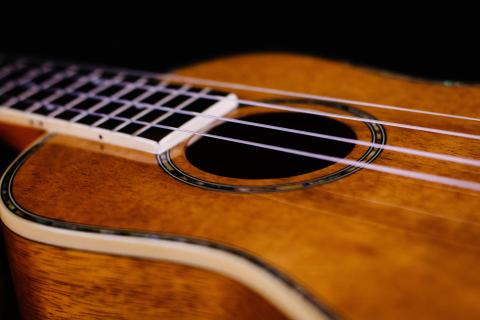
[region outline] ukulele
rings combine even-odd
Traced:
[[[26,319],[375,319],[470,319],[480,317],[480,147],[480,90],[479,86],[421,81],[308,56],[268,53],[241,55],[210,61],[165,74],[28,58],[2,57],[0,71],[0,129],[3,139],[24,151],[5,173],[1,182],[1,214],[11,270],[22,316]]]

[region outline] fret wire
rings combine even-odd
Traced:
[[[94,113],[91,114],[96,115],[102,116],[100,117],[102,118],[98,120],[89,126],[94,127],[96,127],[101,124],[109,120],[110,119],[114,119],[113,117],[111,118],[102,114]],[[73,109],[71,110],[76,110],[74,109]],[[101,128],[100,128],[98,129],[103,129]]]
[[[42,70],[43,69],[39,67],[34,70],[35,71],[31,76],[26,79],[24,78],[20,80],[18,80],[18,84],[19,83],[22,85],[24,85],[43,72]]]
[[[163,98],[155,103],[156,104],[151,105],[151,108],[147,107],[145,107],[145,110],[141,112],[132,118],[131,120],[136,120],[141,118],[148,113],[153,110],[155,110],[155,106],[156,107],[170,100],[171,99],[170,96],[172,95],[168,95]],[[140,107],[141,106],[135,105],[132,106],[136,107]],[[136,131],[135,134],[138,134],[138,131]],[[152,92],[152,94],[155,94],[155,92]]]
[[[76,98],[65,105],[64,108],[68,110],[70,107],[78,103],[81,98],[82,97],[78,96]],[[55,111],[47,116],[52,117],[54,117],[62,111],[55,112],[57,111]]]
[[[136,82],[134,83],[136,84],[143,85],[145,84],[147,80],[143,77],[141,78]]]
[[[74,91],[81,87],[82,86],[90,81],[90,78],[87,76],[82,76],[84,77],[80,77],[79,80],[70,87],[68,88],[73,91]]]
[[[400,152],[447,161],[451,161],[471,165],[478,166],[478,161],[469,159],[439,154],[425,152],[413,149],[384,145],[375,145],[372,147],[381,147],[398,152]],[[326,139],[343,141],[344,142],[368,146],[372,146],[370,142],[368,142],[357,140],[345,141],[349,139],[342,139],[334,136],[322,135],[312,135],[311,133],[294,130],[289,130],[293,133],[304,134],[308,134]],[[260,124],[251,123],[235,119],[221,118],[200,113],[181,110],[177,110],[176,112],[196,116],[201,116],[216,119],[225,119],[225,121],[233,121],[245,124],[254,125],[262,127],[270,127]],[[93,113],[107,118],[126,120],[129,123],[152,124],[147,122],[137,121],[142,116],[140,115],[132,119],[117,117],[109,117],[101,114]],[[145,112],[148,112],[155,109],[166,110],[170,110],[172,108],[147,105]],[[93,112],[87,112],[76,109],[74,110],[81,112],[81,114],[75,118],[75,121]],[[141,132],[137,131],[131,135],[137,135]],[[269,129],[279,130],[273,126]],[[101,118],[106,122],[105,118]],[[151,125],[150,127],[155,126],[157,125]],[[99,124],[97,122],[93,125]],[[119,130],[120,126],[116,129]]]
[[[387,125],[411,130],[422,131],[431,133],[455,136],[463,138],[476,139],[480,139],[480,136],[475,135],[471,134],[460,133],[452,131],[438,129],[428,128],[420,126],[399,124],[394,122],[381,121],[377,120],[360,118],[356,117],[346,116],[341,115],[332,113],[315,111],[311,110],[293,108],[289,107],[257,102],[255,101],[242,100],[238,100],[239,104],[240,103],[250,104],[262,107],[269,108],[277,109],[285,111],[304,113],[308,114],[325,116],[330,117],[356,121],[364,122]],[[221,97],[207,95],[203,95],[203,97],[216,100],[221,100]],[[132,71],[132,74],[139,74],[138,72],[136,73]]]
[[[29,88],[26,92],[22,93],[19,97],[15,97],[13,98],[17,100],[17,101],[26,99],[26,97],[30,96],[34,94],[35,94],[36,90],[35,88]]]
[[[116,110],[111,113],[111,115],[114,115],[112,116],[119,114],[130,107],[131,107],[131,105],[126,103],[125,104]]]
[[[152,91],[148,91],[147,89],[147,91],[130,101],[135,102],[139,102],[148,97],[154,94],[156,92]],[[134,90],[135,90],[135,88],[131,89]]]
[[[156,106],[161,103],[165,103],[175,98],[175,96],[179,96],[172,93],[161,100],[154,105],[145,104],[138,102],[132,102],[132,105],[138,107],[147,109],[143,113],[136,116],[135,119],[139,119],[153,110],[159,110]],[[166,112],[166,113],[153,120],[151,123],[157,123],[165,119],[174,113],[172,112]],[[137,132],[136,131],[136,135],[140,134],[142,132],[148,129],[149,128],[144,128],[145,130],[141,130]],[[184,87],[183,86],[176,92],[180,92],[181,93],[185,91],[181,89]],[[153,95],[157,91],[151,91]],[[173,111],[173,109],[169,107],[170,111]]]
[[[134,102],[138,102],[154,94],[154,92],[148,91],[145,92],[133,100],[131,101]],[[136,107],[132,104],[127,104],[118,112],[113,115],[119,114],[128,109],[129,108]],[[114,130],[112,131],[117,131],[131,123],[130,119],[129,121],[127,121],[122,124]],[[144,113],[150,112],[150,110],[146,108],[145,108],[147,112]],[[137,114],[135,117],[136,117],[139,115]]]
[[[131,120],[127,121],[123,121],[125,122],[123,123],[119,126],[117,127],[113,130],[112,131],[116,132],[126,126],[130,124],[131,122],[132,124]],[[136,134],[132,134],[133,137]],[[135,131],[134,133],[136,133]]]
[[[31,101],[27,98],[42,90],[52,91],[52,95],[40,101],[35,101],[33,105],[24,112],[31,113],[47,105],[52,101],[61,96],[69,93],[77,96],[77,98],[69,103],[65,106],[60,106],[54,105],[52,113],[48,114],[47,117],[53,117],[65,110],[74,110],[81,113],[74,120],[82,119],[81,115],[85,116],[91,114],[100,116],[104,119],[96,122],[92,126],[100,124],[109,119],[120,119],[125,120],[129,123],[135,122],[145,124],[144,130],[148,129],[164,119],[176,113],[176,111],[191,103],[196,97],[186,91],[191,87],[188,85],[183,85],[178,89],[165,89],[166,92],[171,94],[158,101],[156,104],[165,103],[183,93],[191,97],[174,108],[163,108],[166,113],[150,123],[136,121],[141,118],[142,114],[135,115],[134,119],[120,118],[114,116],[131,105],[143,107],[147,110],[143,111],[143,115],[151,111],[156,109],[155,106],[139,103],[140,98],[144,98],[148,92],[150,96],[164,87],[164,83],[161,87],[157,86],[137,85],[134,83],[122,83],[121,81],[126,74],[124,73],[118,75],[112,80],[101,81],[95,78],[95,74],[93,73],[85,77],[95,82],[99,82],[105,84],[95,89],[90,93],[84,94],[79,94],[69,87],[64,89],[55,89],[55,85],[70,75],[67,71],[61,71],[56,74],[50,80],[39,85],[33,84],[28,84],[35,90],[26,97],[26,100]],[[100,98],[100,102],[91,109],[86,111],[82,111],[71,107],[80,101],[78,101],[80,97]],[[114,101],[123,103],[127,105],[109,115],[101,114],[94,112],[110,102]],[[126,87],[111,97],[102,97],[95,94],[113,84],[122,84]],[[148,91],[132,101],[119,99],[115,98],[127,93],[137,88],[142,88]],[[10,82],[12,86],[18,85],[19,80]],[[77,89],[81,84],[75,86]],[[142,132],[136,132],[137,135]],[[51,70],[53,68],[46,68]]]
[[[118,100],[118,98],[134,89],[126,86],[125,87],[116,93],[111,96],[110,95],[110,99],[114,100]]]
[[[188,131],[192,134],[201,135],[207,136],[207,135],[196,132],[192,132],[191,130],[181,130],[178,128],[172,128],[168,130],[176,131],[174,130],[180,131],[184,131],[184,132]],[[211,99],[220,100],[219,98],[215,96],[210,96],[213,98]],[[160,127],[166,128],[166,126],[155,125],[155,126]],[[207,97],[209,96],[201,95],[199,96],[203,97]],[[135,121],[138,123],[143,123],[145,122]],[[395,168],[390,168],[393,170],[395,170]],[[49,96],[49,99],[46,101],[51,100]],[[61,92],[65,92],[63,89]],[[72,110],[75,110],[73,107]],[[114,118],[116,117],[112,117],[110,118]],[[42,101],[45,102],[45,101],[46,100]],[[104,115],[101,116],[104,117]],[[122,119],[124,118],[119,118]],[[150,125],[152,124],[147,124]],[[133,85],[135,85],[134,83]],[[108,117],[107,115],[106,117]]]
[[[101,70],[97,69],[92,71],[92,73],[86,76],[80,76],[77,82],[71,85],[74,88],[79,88],[82,84],[81,79],[83,78],[83,84],[89,80],[100,85],[87,95],[91,97],[100,97],[95,94],[99,92],[113,84],[121,84],[127,87],[108,99],[114,99],[126,93],[136,88],[146,89],[150,94],[154,94],[152,88],[157,90],[162,88],[161,87],[144,85],[141,83],[127,83],[121,82],[124,76],[129,74],[119,73],[113,80],[99,80],[97,76],[100,71]],[[47,82],[40,85],[44,89],[49,89],[49,87],[55,88],[55,84],[58,83],[70,75],[67,71],[61,71]],[[189,86],[184,84],[181,88],[173,90],[165,89],[170,93],[176,93],[185,92]],[[164,103],[167,98],[174,99],[170,96],[168,96],[157,103]],[[70,92],[70,87],[61,91]],[[95,109],[101,108],[101,105],[96,105]],[[46,69],[52,70],[52,67],[47,66]],[[68,69],[75,69],[77,66],[73,66]],[[11,83],[11,87],[16,85]],[[74,72],[76,70],[70,70]]]
[[[449,185],[472,190],[480,191],[480,183],[464,180],[452,178],[414,171],[407,170],[383,165],[372,164],[336,157],[293,149],[280,147],[266,144],[237,139],[201,132],[191,130],[172,127],[157,124],[153,126],[172,131],[178,131],[195,135],[207,137],[242,144],[268,149],[276,151],[299,155],[328,161],[337,162],[344,164],[386,173],[438,183]],[[146,124],[138,120],[137,123]]]
[[[480,136],[466,133],[462,133],[451,131],[443,130],[411,125],[406,125],[395,123],[370,119],[347,116],[326,112],[322,112],[314,110],[299,109],[286,106],[258,102],[239,99],[235,100],[241,103],[256,105],[262,107],[277,109],[286,111],[303,113],[315,115],[329,116],[331,117],[355,121],[387,125],[408,129],[440,134],[455,136],[463,138],[475,139],[480,140]],[[188,92],[185,92],[186,95],[194,95],[219,101],[226,98],[215,96],[202,94],[201,96],[196,93],[192,94]],[[157,89],[157,91],[172,92],[170,89]],[[132,84],[126,84],[128,85],[135,86]]]
[[[97,83],[102,83],[96,79],[99,73],[95,74],[95,69],[91,74],[79,77],[77,82],[68,87],[69,88],[55,90],[55,84],[60,82],[71,74],[68,72],[60,72],[53,76],[50,80],[39,85],[28,85],[34,88],[28,91],[27,99],[30,96],[43,89],[44,90],[52,91],[55,97],[50,96],[38,103],[46,104],[59,96],[60,94],[71,93],[79,95],[73,88],[77,88],[91,79]],[[99,92],[113,84],[119,84],[124,74],[121,75],[117,75],[113,81],[103,81],[103,86],[101,84],[91,92],[85,95],[86,97],[99,98],[99,103],[93,107],[93,110],[97,110],[108,103],[110,101],[129,101],[125,100],[115,99],[115,96],[120,96],[133,90],[139,87],[129,83],[125,87],[125,88],[113,96],[105,98],[94,94]],[[11,88],[16,86],[22,80],[13,80],[8,84],[3,91],[9,90]],[[168,101],[169,99],[173,99],[174,96],[170,95],[157,102],[162,103]],[[170,90],[173,92],[184,92],[188,86],[184,85],[178,90]],[[36,111],[40,106],[34,104],[27,112]],[[154,94],[154,91],[148,89],[142,96],[148,94]],[[140,99],[142,97],[137,97],[133,102]],[[74,104],[78,99],[68,104]],[[46,70],[52,70],[52,68],[47,67]],[[34,74],[30,79],[35,76]],[[158,89],[160,87],[154,87]],[[83,82],[81,81],[83,77]]]
[[[287,106],[242,99],[235,99],[235,101],[239,103],[271,109],[308,114],[319,116],[323,116],[348,120],[397,127],[405,129],[427,132],[437,134],[447,135],[470,139],[480,140],[480,136],[478,135],[453,131],[432,128],[420,126],[404,124],[367,118],[363,118],[320,111],[307,109],[296,108]],[[197,93],[184,92],[188,95],[193,95],[204,98],[220,101],[228,98],[205,94],[200,95]],[[170,92],[169,89],[159,89],[159,91]]]
[[[73,109],[68,109],[71,110],[78,111],[79,113],[78,115],[71,119],[70,118],[70,122],[75,123],[76,123],[77,120],[79,120],[89,114],[87,112],[83,110]],[[63,111],[65,111],[64,109]]]
[[[192,97],[191,97],[185,101],[174,108],[170,108],[169,107],[170,111],[168,111],[163,115],[152,121],[150,126],[144,128],[138,132],[136,132],[136,135],[138,135],[152,127],[152,124],[153,125],[157,124],[167,118],[176,113],[178,113],[176,111],[180,110],[180,109],[189,104],[196,98]],[[189,87],[190,86],[185,85],[179,90],[180,94],[176,95],[177,97],[182,95]],[[175,96],[170,99],[164,102],[166,102],[166,103],[171,100],[172,100],[176,97]],[[153,107],[152,110],[154,110]]]
[[[15,86],[15,84],[13,84],[9,82],[10,83],[6,83],[3,87],[0,87],[0,95],[3,95],[4,92],[6,92]]]
[[[151,123],[143,122],[136,119],[132,121],[132,119],[123,118],[119,117],[109,117],[106,115],[100,114],[96,114],[97,115],[102,117],[103,119],[107,118],[116,119],[120,119],[136,123],[139,123],[143,125],[148,125],[152,126]],[[74,109],[75,111],[80,112],[80,115],[75,118],[76,119],[89,114],[95,114],[90,112],[85,112],[82,110]],[[207,115],[203,115],[199,113],[193,112],[183,111],[179,110],[178,113],[191,114],[201,116],[209,116]],[[203,89],[202,94],[196,94],[197,96],[204,97],[203,93],[207,89]],[[161,109],[171,110],[171,108],[163,107],[158,107]],[[175,92],[176,90],[165,89],[164,91],[166,91]],[[150,109],[149,111],[153,109],[151,105],[147,105],[147,108]],[[397,147],[397,149],[403,149],[410,150],[405,148]],[[64,92],[68,91],[62,89],[58,91]],[[427,152],[423,152],[430,155],[434,155],[436,154],[431,154]],[[406,152],[403,150],[401,151],[397,150],[396,151],[402,152]],[[451,156],[452,159],[458,157]],[[358,141],[356,142],[351,142],[353,143],[357,143],[358,145]],[[459,160],[464,159],[462,158],[458,158]],[[158,127],[157,125],[153,125],[153,126]],[[77,93],[72,93],[75,94],[80,95]],[[415,151],[413,148],[411,151]],[[453,161],[451,160],[446,160],[449,161]],[[53,90],[51,89],[49,88],[49,90]],[[62,107],[58,107],[56,108],[60,108]],[[389,146],[385,146],[383,147],[387,147]],[[446,159],[442,159],[440,160],[444,160]],[[214,117],[217,118],[218,120],[218,117]],[[97,124],[96,122],[94,125]]]
[[[23,84],[28,81],[32,78],[37,74],[40,72],[40,68],[36,68],[31,70],[30,71],[19,79],[19,83]],[[31,76],[28,76],[29,75]]]
[[[178,91],[164,88],[158,88],[150,86],[141,86],[150,90],[155,90],[162,92],[171,93],[175,93]],[[220,100],[219,97],[215,96],[206,95],[197,93],[184,92],[184,94],[193,96],[211,98],[215,100]],[[109,85],[113,83],[111,80],[105,80],[105,81],[96,79],[98,80],[93,80],[93,82],[98,82],[105,83],[105,88],[109,86]],[[94,95],[93,92],[97,92],[100,90],[95,90],[90,93],[85,94],[87,95],[87,96],[95,98],[99,98],[99,96]],[[146,104],[137,103],[133,103],[134,105],[141,106],[146,106],[144,105]],[[123,83],[127,86],[134,86],[133,84]],[[95,110],[96,110],[100,107],[95,106]],[[165,110],[165,108],[161,107],[160,110]],[[145,105],[148,107],[149,107],[149,105]],[[116,101],[120,101],[122,100],[118,100]],[[147,113],[147,111],[144,112]]]
[[[417,174],[423,177],[431,178],[434,180],[426,180],[435,182],[437,178],[442,181],[441,183],[458,186],[469,189],[475,190],[479,190],[480,184],[472,182],[432,175],[418,172],[399,169],[386,166],[381,166],[355,162],[355,164],[348,163],[346,164],[369,168],[375,171],[377,166],[381,172],[388,172],[386,171],[382,171],[383,169],[387,170],[392,169],[390,173],[395,174],[403,175],[403,172],[409,174]],[[232,139],[225,137],[197,132],[190,130],[155,124],[151,126],[154,127],[165,129],[172,131],[177,131],[189,133],[196,135],[215,138],[217,139],[230,141]],[[268,145],[259,144],[248,141],[233,139],[239,141],[232,141],[234,142],[243,143],[249,145],[253,145],[262,148],[266,147],[275,150],[284,148]],[[149,123],[136,120],[131,122],[137,123],[143,125],[149,125]],[[112,119],[116,119],[122,121],[129,120],[121,117],[111,117]],[[297,154],[301,155],[306,152],[291,149]],[[325,155],[319,154],[310,154],[318,157],[322,157]],[[102,114],[90,113],[102,117],[104,116]],[[347,162],[353,162],[349,160],[344,160]],[[454,181],[454,184],[449,183]],[[75,110],[80,112],[82,110]],[[284,152],[286,151],[278,150]]]
[[[90,91],[88,94],[93,95],[95,95],[100,92],[106,89],[110,86],[111,86],[111,83],[104,82],[104,83],[99,84],[98,87]]]
[[[90,109],[86,110],[86,112],[94,112],[106,105],[110,102],[109,100],[102,98],[100,98],[98,103],[91,107]],[[90,98],[96,98],[98,97],[94,97],[90,96]]]
[[[108,120],[107,117],[106,117],[103,115],[101,115],[101,118],[95,122],[90,125],[91,127],[95,127]],[[96,115],[98,114],[93,114]],[[100,127],[99,129],[101,129]]]
[[[55,75],[48,80],[47,80],[42,84],[45,86],[49,87],[53,87],[52,85],[60,81],[65,78],[62,78],[62,73],[56,73]]]
[[[480,118],[451,114],[446,114],[424,110],[411,108],[405,108],[359,101],[321,96],[268,88],[264,88],[241,84],[224,82],[205,79],[192,78],[170,74],[162,74],[145,71],[132,70],[127,68],[123,68],[107,66],[99,66],[106,70],[113,72],[121,72],[146,77],[150,77],[164,80],[167,79],[183,83],[190,83],[204,85],[210,85],[218,87],[238,89],[244,91],[265,92],[269,92],[273,94],[307,98],[319,101],[329,101],[352,104],[367,107],[396,110],[402,112],[411,112],[423,114],[431,116],[446,117],[463,120],[480,121]],[[99,67],[98,65],[82,64],[82,68],[94,69]],[[442,130],[428,131],[437,134],[444,134],[448,135],[450,131]],[[407,129],[414,130],[421,130],[422,127],[416,126],[411,126]],[[56,65],[70,65],[65,61],[57,61]],[[395,126],[396,123],[392,122],[384,125]],[[39,59],[29,58],[30,61],[39,61]],[[472,135],[463,137],[472,138]],[[323,116],[335,116],[335,114]]]
[[[345,116],[335,114],[319,112],[309,112],[309,110],[305,110],[287,107],[261,103],[243,100],[239,100],[239,102],[244,103],[250,103],[264,107],[296,112],[309,113],[316,115],[330,116],[338,118],[344,118],[350,120],[366,122],[382,124],[400,127],[407,129],[418,130],[434,133],[450,135],[466,138],[476,139],[480,138],[475,135],[469,134],[460,133],[449,131],[444,130],[427,128],[416,126],[406,125],[369,119],[365,119],[361,118]],[[201,94],[201,97],[203,97],[215,100],[220,100],[225,98],[222,97]],[[170,92],[169,89],[156,89],[159,91]],[[186,92],[185,94],[189,95],[190,93]]]

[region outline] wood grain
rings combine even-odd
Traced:
[[[26,240],[5,229],[13,275],[17,281],[16,288],[24,318],[29,319],[229,319],[250,319],[254,318],[269,319],[285,319],[276,309],[252,291],[229,279],[213,273],[185,266],[155,261],[151,261],[68,250],[41,244]]]
[[[476,271],[480,258],[480,198],[478,193],[365,170],[333,183],[303,190],[270,194],[239,194],[214,192],[190,186],[174,180],[159,169],[154,158],[149,155],[62,136],[57,136],[51,139],[26,162],[15,179],[14,192],[17,202],[26,209],[48,218],[94,226],[179,235],[208,240],[234,247],[253,254],[288,275],[340,315],[351,319],[445,318],[468,319],[480,316],[480,273]],[[480,88],[475,86],[451,87],[399,78],[317,58],[278,54],[261,54],[233,57],[198,65],[178,72],[187,75],[366,101],[480,117]],[[480,149],[475,141],[387,127],[388,143],[395,145],[480,159]],[[480,171],[471,167],[384,151],[375,163],[480,182]],[[382,120],[413,124],[478,134],[480,127],[477,123],[375,109],[361,108]],[[202,178],[224,182],[226,178],[213,176],[190,167],[183,155],[184,144],[174,150],[174,162]],[[244,98],[271,99],[272,95],[235,92]],[[264,183],[269,182],[228,180],[232,183]],[[321,176],[332,168],[307,175]],[[361,125],[343,121],[361,130]]]
[[[44,132],[41,130],[25,127],[3,123],[0,123],[0,140],[1,140],[13,147],[19,152],[24,150],[32,143],[41,136]]]

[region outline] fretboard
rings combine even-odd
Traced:
[[[236,95],[223,92],[163,81],[153,74],[70,64],[64,64],[26,59],[9,59],[0,57],[0,120],[16,124],[40,128],[48,131],[71,135],[91,140],[95,140],[152,153],[160,153],[169,149],[211,124],[216,116],[222,116],[237,107]]]

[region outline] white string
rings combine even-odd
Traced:
[[[146,108],[155,109],[176,113],[202,117],[216,120],[229,122],[258,127],[285,132],[315,137],[330,140],[377,148],[382,148],[386,150],[439,160],[480,167],[480,161],[474,159],[424,151],[415,149],[397,146],[381,144],[329,135],[288,128],[269,125],[231,118],[211,115],[191,111],[187,111],[179,109],[159,106],[153,106],[148,104],[120,99],[112,99],[108,98],[105,100],[119,101],[125,103],[130,103],[137,106]],[[224,100],[228,98],[209,95],[201,93],[193,93],[183,90],[181,94],[196,97],[204,97],[219,100]],[[150,87],[156,90],[174,94],[178,93],[178,90],[162,88]],[[122,83],[127,86],[132,87],[138,87],[134,84]],[[58,92],[69,92],[69,90],[55,90]],[[69,93],[79,96],[81,95],[73,91]],[[120,83],[113,81],[101,81],[103,82]],[[280,107],[291,108],[286,106],[277,106]],[[292,107],[293,111],[299,110]],[[235,97],[234,101],[238,101]],[[307,108],[303,110],[309,111]],[[250,102],[255,103],[255,101]]]
[[[369,147],[380,148],[396,152],[403,153],[434,159],[458,163],[467,165],[480,167],[480,161],[473,159],[423,151],[415,149],[389,145],[379,144],[369,142],[360,140],[344,138],[336,136],[329,135],[269,125],[263,124],[226,117],[216,116],[173,108],[152,105],[139,102],[120,99],[113,99],[107,98],[107,100],[118,101],[125,103],[129,103],[141,107],[195,116],[217,120],[264,128],[297,134],[311,136],[328,140],[338,141],[348,143]],[[180,94],[195,97],[203,97],[216,100],[228,100],[228,98],[209,95],[202,93],[193,93],[183,90]],[[177,94],[178,90],[146,86],[144,87],[155,88],[155,91],[160,91],[173,94]],[[123,83],[116,81],[99,81],[103,83],[121,83],[129,87],[139,87],[134,84]],[[299,109],[292,108],[295,113]],[[280,107],[291,108],[286,106],[277,106]],[[239,101],[236,97],[233,101]],[[254,104],[255,101],[248,101]],[[309,111],[307,108],[303,110]],[[64,90],[58,90],[61,92]],[[70,93],[77,94],[75,92]]]
[[[235,101],[241,104],[256,106],[271,109],[293,112],[303,113],[313,115],[324,116],[341,119],[370,123],[402,128],[411,130],[427,132],[476,140],[480,140],[480,135],[459,132],[412,125],[398,123],[358,117],[338,114],[308,109],[291,107],[288,106],[249,100],[234,98],[228,98],[205,94],[182,92],[182,94],[201,97],[216,100],[224,100]],[[161,91],[166,91],[169,89],[158,89]]]
[[[206,98],[218,101],[222,101],[224,100],[236,102],[243,104],[261,107],[271,109],[315,115],[355,121],[359,122],[363,122],[383,125],[396,127],[413,130],[452,136],[469,139],[480,140],[480,135],[471,134],[453,131],[432,128],[398,123],[358,117],[338,114],[308,109],[291,107],[288,106],[275,104],[235,98],[231,98],[201,93],[197,93],[182,91],[181,94],[184,95],[196,97]],[[178,90],[175,90],[163,88],[158,88],[154,86],[140,85],[109,80],[97,80],[97,82],[106,83],[119,83],[130,87],[147,88],[158,91],[172,93],[178,93]]]
[[[480,160],[455,156],[444,154],[436,153],[409,148],[384,144],[380,144],[362,140],[352,139],[307,131],[265,124],[232,118],[211,115],[203,113],[182,110],[168,107],[154,106],[138,102],[132,102],[132,104],[145,108],[148,107],[169,112],[189,115],[212,119],[216,120],[263,128],[274,130],[282,132],[287,132],[302,135],[310,136],[327,140],[331,140],[369,147],[380,148],[391,151],[408,154],[439,160],[480,167]],[[128,102],[125,100],[117,99],[117,101]]]
[[[225,82],[221,81],[180,75],[168,73],[162,74],[147,71],[131,70],[133,69],[106,66],[102,66],[101,70],[125,73],[147,77],[154,77],[166,80],[171,79],[177,82],[210,86],[214,86],[245,91],[249,91],[279,95],[310,99],[320,100],[357,105],[367,107],[400,111],[405,112],[409,112],[441,117],[473,121],[480,121],[480,118],[435,112],[412,108],[406,108],[382,104],[346,99],[290,91],[256,86],[230,82]],[[93,69],[99,68],[98,65],[83,64],[79,65],[63,61],[56,61],[55,63],[51,62],[45,62],[53,65],[66,66],[76,66]],[[39,59],[31,58],[24,59],[23,63],[28,63],[28,60],[41,62]]]
[[[237,83],[225,82],[214,80],[191,77],[174,74],[159,74],[160,79],[170,80],[178,82],[183,82],[191,84],[203,85],[220,87],[245,91],[249,91],[279,95],[301,98],[320,100],[339,103],[352,104],[367,107],[392,110],[415,113],[450,118],[473,121],[480,121],[480,118],[458,115],[448,114],[417,109],[413,109],[387,105],[354,100],[337,98],[319,95],[309,94],[284,90],[254,86]]]
[[[402,169],[381,165],[350,160],[323,154],[314,153],[293,149],[281,147],[238,139],[203,133],[185,129],[181,129],[157,124],[154,126],[170,130],[183,132],[199,136],[202,136],[241,144],[248,145],[271,150],[313,158],[326,161],[335,162],[343,164],[391,174],[425,181],[447,185],[475,191],[480,191],[480,183],[430,174]]]
[[[405,124],[357,117],[306,109],[289,107],[288,106],[265,103],[235,98],[234,101],[241,103],[265,108],[316,115],[348,120],[378,124],[406,129],[426,132],[476,140],[480,140],[480,135],[459,132]],[[313,95],[287,91],[274,89],[264,88],[241,84],[224,82],[212,80],[181,76],[172,74],[156,74],[116,68],[105,68],[105,70],[114,70],[118,72],[128,72],[135,74],[154,76],[167,80],[184,79],[185,82],[210,85],[235,89],[268,93],[321,100],[324,98],[323,96]],[[387,107],[402,111],[409,111],[445,117],[476,121],[480,121],[478,118],[468,117],[431,112],[420,110],[403,108],[344,99],[338,99],[329,97],[325,97],[329,101],[356,103],[363,106],[368,106]],[[226,98],[213,95],[184,92],[181,93],[192,96],[204,97],[215,100],[221,100]],[[148,86],[146,85],[142,87],[156,88],[153,86]],[[127,85],[134,85],[127,82]],[[160,89],[160,91],[168,91],[166,90]],[[102,82],[108,83],[107,80]]]
[[[196,135],[202,136],[273,150],[332,162],[336,162],[344,164],[397,175],[427,181],[468,189],[476,191],[480,191],[480,183],[451,178],[397,168],[351,160],[293,149],[275,146],[243,140],[198,132],[189,130],[155,124],[151,126],[162,128],[169,130],[184,132]],[[391,150],[423,156],[435,157],[437,159],[458,162],[471,165],[478,166],[478,160],[462,158],[400,147],[390,146]],[[309,135],[316,136],[323,138],[351,143],[366,144],[371,146],[375,145],[385,148],[385,145],[381,145],[370,143],[363,141],[313,133],[299,130],[277,127],[276,129],[284,130],[286,129]],[[419,127],[421,128],[431,130],[430,132],[440,131],[444,134],[458,134],[457,136],[469,137],[473,139],[478,139],[478,136],[436,129]],[[277,105],[265,104],[269,107],[291,109],[290,111],[299,112],[300,109]],[[191,94],[200,97],[204,97],[219,100],[226,99],[223,97],[213,96],[202,94]],[[327,113],[314,112],[314,114],[326,115],[334,117],[351,117]],[[235,101],[242,103],[259,104],[258,102],[235,99]],[[355,118],[351,120],[367,122],[372,119]],[[131,121],[150,125],[152,124],[138,121]],[[395,123],[388,123],[400,126],[409,126]],[[306,113],[310,113],[311,110],[301,109]],[[379,125],[386,123],[378,121]],[[194,115],[202,115],[195,112]],[[164,108],[168,110],[173,108]],[[274,126],[270,126],[272,130]]]
[[[243,104],[291,112],[295,112],[320,116],[324,116],[341,119],[377,124],[412,130],[445,135],[476,140],[480,140],[480,135],[464,133],[460,132],[438,129],[420,126],[404,124],[399,123],[359,117],[345,115],[308,109],[291,107],[288,106],[242,99],[234,98],[229,98],[201,93],[193,93],[185,91],[181,94],[185,95],[206,98],[218,101],[223,100],[227,100]],[[151,88],[159,91],[173,93],[177,93],[179,90],[174,90],[161,88],[157,88],[153,86],[143,85],[138,85],[122,82],[118,82],[110,81],[113,83],[120,83],[128,86],[143,87]],[[109,81],[100,81],[104,83]]]
[[[188,133],[193,135],[207,137],[230,142],[262,148],[317,159],[336,163],[335,162],[347,165],[400,176],[436,183],[467,189],[475,191],[480,191],[480,183],[430,174],[391,167],[383,165],[374,164],[357,161],[321,154],[276,146],[239,139],[227,137],[190,130],[156,124],[152,124],[136,120],[132,120],[132,122],[168,130]],[[92,112],[91,114],[102,116],[103,115]],[[110,117],[114,119],[122,119],[124,118]],[[71,108],[73,110],[77,109]]]

